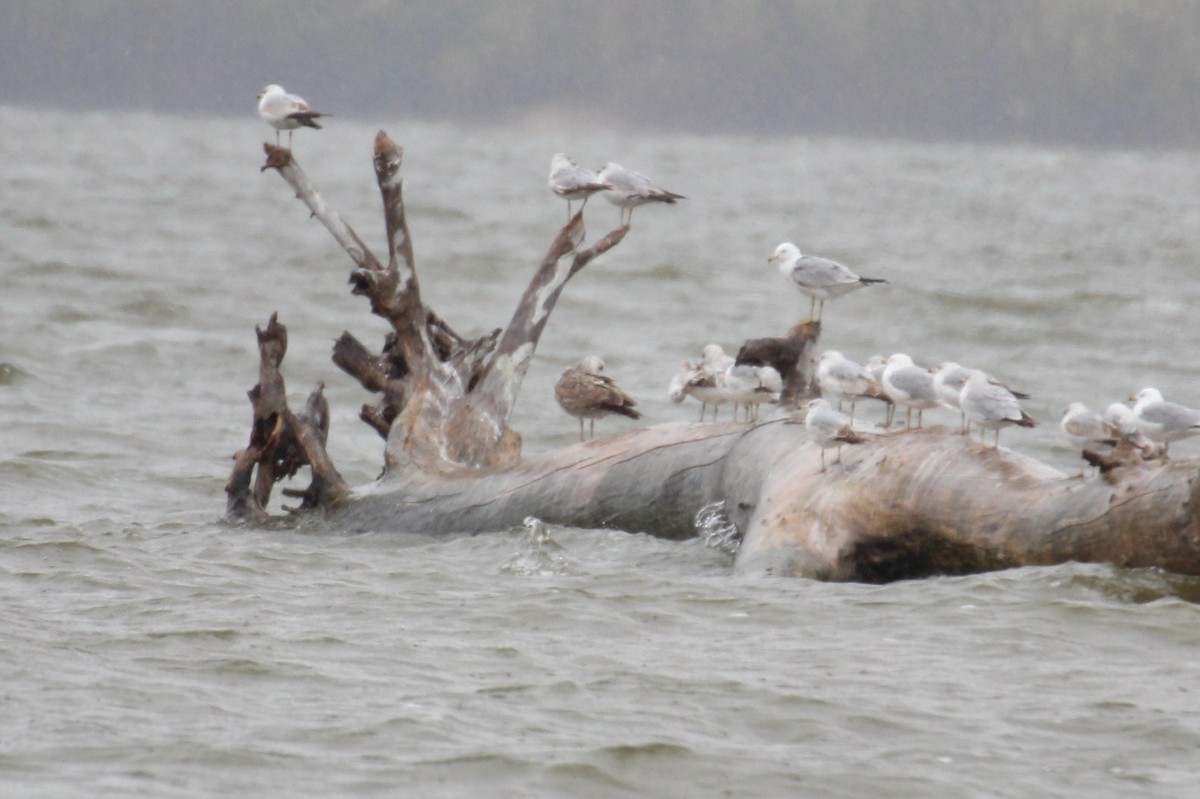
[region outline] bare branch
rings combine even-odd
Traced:
[[[576,248],[584,235],[582,212],[578,212],[558,234],[522,297],[510,322],[506,328],[484,373],[477,391],[483,395],[481,400],[494,403],[499,419],[507,419],[549,316],[568,280],[594,259],[618,244],[628,232],[628,225],[615,229],[590,248],[577,252],[570,264],[562,263],[562,258]]]
[[[290,150],[264,143],[267,161],[262,169],[274,168],[295,191],[298,198],[304,202],[316,218],[321,221],[358,267],[378,271],[384,268],[351,227],[341,219],[340,215],[326,203],[309,181],[306,175],[293,158]]]
[[[396,267],[401,273],[401,292],[411,291],[419,306],[419,292],[417,287],[414,256],[408,230],[402,194],[403,181],[400,175],[403,153],[403,148],[395,144],[381,129],[377,134],[374,147],[374,166],[384,205],[385,223],[389,247],[389,267]],[[411,287],[407,287],[404,275],[406,269],[411,276]]]

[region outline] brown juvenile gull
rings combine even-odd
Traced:
[[[287,93],[281,85],[271,84],[263,89],[258,96],[258,111],[261,118],[276,129],[277,147],[280,143],[280,131],[285,130],[289,132],[289,150],[292,142],[292,132],[302,126],[318,129],[323,127],[314,120],[320,117],[330,115],[312,110],[304,99],[296,95]]]
[[[556,153],[552,158],[548,184],[553,193],[567,201],[567,218],[569,223],[571,216],[571,203],[575,200],[583,200],[582,209],[590,196],[596,192],[612,188],[611,184],[601,180],[596,172],[579,166],[564,153]]]
[[[672,204],[686,197],[666,190],[652,183],[646,176],[610,161],[603,167],[598,176],[599,180],[610,185],[604,195],[607,200],[620,208],[620,221],[622,225],[630,224],[634,207],[653,202]]]
[[[888,283],[882,279],[860,277],[843,264],[821,257],[802,254],[793,242],[781,243],[769,258],[768,262],[778,262],[781,274],[790,279],[800,291],[811,298],[810,317],[819,320],[826,300],[839,298],[867,285]]]
[[[623,392],[610,377],[604,374],[604,364],[600,356],[590,355],[564,371],[555,386],[555,396],[561,407],[570,415],[579,419],[580,431],[580,441],[584,440],[583,419],[590,419],[590,436],[594,437],[594,420],[615,412],[637,420],[642,414],[634,409],[636,402]]]

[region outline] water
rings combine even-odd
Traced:
[[[375,478],[382,442],[355,418],[367,395],[328,362],[330,343],[346,328],[376,347],[386,329],[345,286],[348,261],[274,174],[258,174],[265,128],[255,121],[1,110],[0,121],[0,673],[0,789],[10,796],[932,796],[1193,796],[1200,775],[1199,580],[1079,564],[874,587],[731,577],[727,541],[670,543],[635,534],[537,526],[451,541],[388,528],[348,537],[319,519],[254,528],[221,523],[229,457],[249,435],[247,391],[258,378],[253,328],[277,310],[291,332],[285,374],[295,404],[322,379],[333,410],[330,454],[352,485]],[[859,358],[903,349],[924,364],[948,359],[981,366],[1035,395],[1026,405],[1043,427],[1005,433],[1005,443],[1070,473],[1079,466],[1055,424],[1070,400],[1101,406],[1149,385],[1196,405],[1200,162],[1192,152],[1107,152],[835,140],[660,137],[614,131],[464,130],[398,120],[337,123],[296,134],[295,153],[325,197],[382,251],[369,148],[378,124],[406,147],[406,193],[425,299],[467,336],[502,325],[565,212],[544,186],[549,154],[561,149],[592,165],[615,157],[689,198],[676,208],[637,210],[630,238],[571,282],[549,325],[513,419],[531,453],[572,442],[578,427],[556,409],[551,388],[561,369],[595,351],[655,423],[697,414],[664,398],[676,364],[713,339],[733,350],[745,338],[781,334],[807,311],[807,300],[784,286],[765,258],[785,238],[891,282],[828,305],[823,344]],[[616,221],[617,210],[597,198],[587,210],[593,240]],[[1179,457],[1200,455],[1196,441],[1171,448]],[[601,433],[634,424],[606,419]]]

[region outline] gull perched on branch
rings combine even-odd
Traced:
[[[599,181],[609,184],[604,196],[612,203],[620,208],[620,220],[622,225],[631,223],[632,212],[635,207],[652,202],[671,204],[686,197],[666,190],[651,182],[646,176],[613,162],[608,162],[598,174]]]
[[[862,278],[841,263],[821,257],[802,254],[793,242],[781,243],[769,258],[768,262],[778,262],[781,274],[790,279],[800,291],[811,297],[810,317],[819,320],[826,300],[839,298],[867,285],[887,283],[886,279]],[[818,310],[817,301],[821,304]]]
[[[623,392],[612,379],[603,373],[605,366],[600,356],[589,355],[563,372],[555,387],[555,396],[561,407],[570,415],[579,419],[580,441],[584,440],[583,419],[590,419],[590,435],[594,437],[594,420],[615,412],[637,420],[642,414],[633,408],[637,403]]]
[[[289,150],[292,142],[292,131],[302,126],[317,129],[323,127],[314,120],[320,117],[330,115],[312,110],[304,99],[296,95],[287,93],[281,85],[271,84],[263,89],[258,96],[258,111],[261,118],[276,129],[277,147],[280,143],[280,131],[285,130],[289,132]]]
[[[571,215],[571,201],[582,199],[581,211],[590,196],[596,192],[612,188],[611,184],[601,180],[596,172],[579,166],[573,160],[563,153],[557,153],[552,157],[548,183],[549,187],[553,193],[567,201],[567,217],[569,222]]]

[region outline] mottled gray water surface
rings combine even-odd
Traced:
[[[1200,777],[1200,580],[1081,564],[875,587],[730,577],[730,557],[698,540],[679,544],[628,533],[555,528],[446,540],[388,528],[348,537],[317,519],[263,529],[221,523],[229,457],[246,439],[257,364],[253,327],[277,310],[290,330],[286,375],[294,400],[323,379],[334,411],[330,453],[351,483],[368,483],[380,470],[381,442],[355,417],[366,395],[328,361],[331,342],[346,328],[375,346],[386,330],[346,288],[348,261],[274,174],[259,174],[262,141],[274,135],[248,113],[246,121],[0,110],[0,704],[0,789],[12,796],[949,796],[1193,796]],[[1035,397],[1024,405],[1043,425],[1005,433],[1003,442],[1068,472],[1079,467],[1056,422],[1070,400],[1101,407],[1152,384],[1173,400],[1200,406],[1195,309],[1200,301],[1200,162],[1195,153],[1129,153],[792,139],[654,137],[605,132],[475,131],[381,120],[406,151],[406,196],[426,300],[466,335],[502,325],[564,214],[544,184],[550,155],[560,150],[593,167],[614,159],[689,197],[676,207],[638,209],[629,239],[573,280],[551,320],[514,418],[530,453],[572,442],[578,427],[557,409],[551,386],[564,366],[595,351],[653,422],[693,418],[698,408],[670,404],[665,388],[679,361],[713,340],[732,350],[747,337],[782,334],[809,306],[766,261],[783,239],[889,282],[826,305],[823,345],[857,358],[903,350],[925,365],[950,360],[985,368]],[[375,126],[337,118],[324,131],[298,131],[294,152],[321,192],[372,243],[383,235],[369,155]],[[585,212],[592,240],[617,223],[618,210],[597,197]],[[1177,457],[1200,455],[1194,440],[1171,448]],[[629,420],[603,420],[600,432],[631,428]]]

